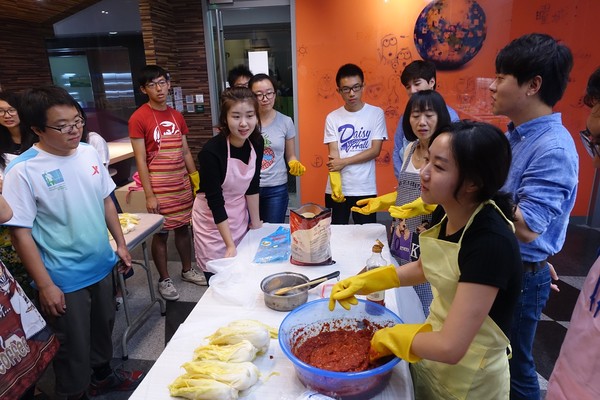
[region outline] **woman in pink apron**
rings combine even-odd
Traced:
[[[598,258],[589,271],[575,306],[567,333],[561,348],[560,353],[549,381],[546,399],[551,400],[567,399],[588,400],[595,400],[600,399],[600,258]],[[589,77],[584,103],[592,108],[586,124],[586,129],[580,133],[585,148],[594,161],[594,168],[600,168],[600,67]]]
[[[509,341],[507,337],[521,286],[522,266],[520,252],[512,224],[504,215],[511,215],[512,208],[507,196],[495,195],[507,178],[511,156],[509,142],[499,129],[488,124],[475,122],[458,122],[432,136],[425,164],[421,169],[421,197],[427,204],[441,204],[445,213],[440,222],[420,235],[421,256],[419,260],[397,268],[393,265],[383,267],[340,281],[332,290],[330,308],[338,301],[347,308],[354,302],[353,295],[400,286],[407,286],[429,281],[434,294],[426,324],[401,324],[377,331],[371,341],[371,358],[375,359],[393,354],[410,362],[416,399],[508,399],[510,387],[508,356]],[[437,215],[442,208],[434,210],[433,222],[440,219]]]
[[[198,156],[200,168],[200,189],[194,202],[192,217],[193,224],[195,253],[197,264],[204,272],[208,280],[212,274],[207,269],[206,265],[209,260],[227,257],[233,257],[237,254],[236,247],[249,228],[253,229],[260,228],[262,224],[259,215],[259,181],[263,150],[263,142],[260,130],[260,121],[258,113],[258,100],[248,88],[231,88],[222,93],[220,121],[221,132],[206,143]]]

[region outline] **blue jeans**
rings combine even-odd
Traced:
[[[260,187],[259,192],[259,205],[260,217],[263,222],[272,223],[284,223],[289,201],[289,197],[287,183],[278,186],[268,187]]]
[[[549,297],[551,280],[549,268],[547,264],[543,267],[538,269],[534,272],[526,270],[523,275],[522,290],[516,306],[513,318],[511,336],[512,357],[509,362],[511,379],[511,388],[510,399],[517,399],[540,400],[540,391],[532,349],[538,321]]]

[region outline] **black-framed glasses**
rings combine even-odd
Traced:
[[[163,79],[156,82],[151,82],[146,84],[145,87],[148,89],[152,89],[152,90],[156,89],[157,86],[163,87],[167,86],[168,82],[168,81]]]
[[[351,87],[347,87],[345,86],[341,88],[339,88],[339,92],[345,94],[349,94],[351,91],[355,93],[360,92],[363,88],[364,85],[362,84],[357,84]]]
[[[14,108],[10,108],[6,109],[0,109],[0,117],[4,117],[7,113],[9,116],[13,116],[17,114],[17,110]]]
[[[275,92],[273,91],[269,91],[265,93],[260,92],[254,93],[258,100],[262,100],[265,98],[269,99],[270,100],[274,98]]]
[[[60,132],[62,134],[68,134],[72,133],[75,128],[79,130],[80,129],[85,125],[85,120],[81,119],[72,124],[67,124],[59,127],[45,126],[47,128],[53,129]]]
[[[593,158],[597,156],[600,157],[600,143],[594,143],[591,141],[592,135],[589,129],[587,128],[584,130],[580,131],[580,136],[586,150],[589,155]]]

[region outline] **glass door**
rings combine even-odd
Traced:
[[[293,119],[293,75],[290,0],[205,0],[205,4],[207,54],[209,70],[209,83],[211,90],[211,102],[214,106],[212,117],[215,125],[218,121],[219,94],[228,86],[226,82],[228,71],[240,64],[247,66],[254,73],[264,72],[275,78],[279,87],[278,100],[275,108]],[[268,67],[264,70],[256,70],[256,66],[250,65],[250,58],[253,52],[266,52]]]
[[[233,68],[241,64],[246,66],[254,73],[266,73],[275,78],[278,84],[278,92],[275,107],[279,112],[289,116],[294,120],[294,55],[292,40],[292,14],[293,0],[205,0],[203,4],[205,19],[205,37],[209,75],[209,82],[213,124],[218,125],[219,110],[219,95],[227,86],[227,73]],[[288,189],[290,196],[289,207],[294,208],[299,205],[296,178],[288,174]],[[266,68],[257,70],[250,60],[256,52],[266,52]]]

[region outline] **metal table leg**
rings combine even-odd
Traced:
[[[134,261],[131,263],[137,265],[145,270],[149,289],[151,302],[139,313],[136,318],[132,321],[130,314],[127,296],[125,294],[126,292],[125,281],[122,274],[118,273],[118,283],[123,295],[123,304],[127,326],[122,337],[122,344],[123,352],[122,359],[127,361],[128,355],[127,342],[143,324],[147,320],[154,305],[154,303],[158,303],[160,308],[161,316],[166,316],[166,310],[164,300],[156,297],[150,266],[146,242],[142,242],[142,250],[144,259],[144,263]]]

